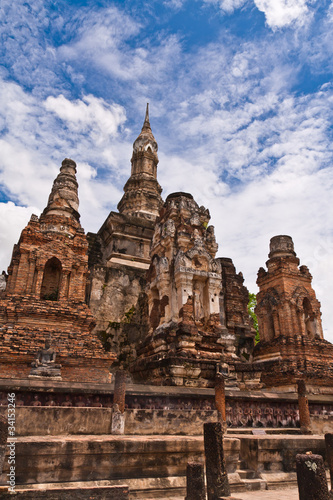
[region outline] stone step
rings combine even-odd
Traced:
[[[98,486],[88,487],[83,484],[79,484],[73,487],[67,488],[60,487],[61,485],[49,487],[46,484],[44,488],[32,489],[28,487],[19,489],[20,488],[15,488],[15,493],[10,492],[7,487],[0,487],[0,496],[2,500],[9,500],[13,498],[13,494],[21,500],[72,500],[73,498],[83,500],[128,500],[130,499],[128,487],[126,485],[110,486]]]
[[[256,472],[254,470],[248,469],[238,469],[237,471],[241,479],[253,479],[257,478]]]
[[[265,490],[267,489],[267,483],[265,480],[258,478],[254,478],[256,479],[245,479],[244,481],[246,488],[246,490],[250,491]]]

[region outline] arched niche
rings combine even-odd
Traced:
[[[308,337],[313,338],[316,336],[317,332],[316,321],[311,304],[308,298],[306,296],[303,301],[303,316],[305,324],[305,330]]]
[[[52,257],[47,261],[45,265],[42,283],[41,288],[41,300],[58,300],[59,295],[60,283],[61,279],[62,267],[60,260],[55,257]]]

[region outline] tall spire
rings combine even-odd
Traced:
[[[147,103],[146,108],[146,113],[144,123],[142,129],[142,131],[144,131],[148,129],[151,131],[151,128],[149,118],[149,103]]]
[[[151,129],[149,117],[149,104],[147,103],[145,118],[141,131],[139,135],[133,144],[133,153],[131,161],[132,164],[131,175],[124,187],[124,194],[118,205],[118,210],[122,213],[129,215],[142,217],[150,219],[154,219],[159,215],[159,211],[162,205],[162,199],[160,195],[162,190],[157,180],[158,146]]]
[[[141,151],[148,150],[150,147],[151,152],[156,154],[156,165],[158,161],[157,155],[158,147],[157,143],[152,132],[149,117],[149,103],[147,103],[146,110],[145,119],[141,131],[139,135],[133,144],[133,152],[135,153],[141,150]]]

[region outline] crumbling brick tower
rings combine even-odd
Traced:
[[[306,265],[299,267],[299,261],[294,250],[293,242],[290,236],[276,236],[271,239],[269,258],[267,262],[267,272],[263,268],[259,269],[257,281],[260,291],[257,296],[257,305],[256,310],[260,335],[260,342],[255,349],[254,366],[262,368],[261,380],[267,386],[278,388],[290,389],[295,387],[295,382],[300,378],[304,378],[307,382],[307,387],[318,392],[320,385],[322,391],[328,390],[333,381],[333,345],[323,339],[321,320],[320,304],[311,285],[312,277]]]
[[[151,250],[151,263],[147,278],[150,330],[142,345],[138,350],[139,356],[136,362],[132,364],[131,371],[135,379],[163,385],[210,386],[214,384],[217,365],[235,362],[237,358],[235,352],[234,337],[230,338],[226,325],[221,323],[221,312],[222,270],[220,260],[215,258],[218,246],[215,239],[214,226],[207,226],[210,219],[209,211],[197,205],[190,193],[174,193],[168,196],[156,224]]]
[[[37,352],[43,349],[46,341],[50,341],[57,356],[57,364],[61,364],[61,376],[63,380],[105,382],[109,381],[109,369],[113,357],[105,353],[99,340],[90,333],[95,323],[91,313],[85,302],[86,286],[88,267],[88,245],[84,231],[79,222],[78,204],[78,185],[76,179],[76,163],[69,159],[64,159],[59,174],[54,182],[47,206],[39,218],[33,214],[28,224],[22,232],[18,243],[14,247],[12,258],[8,271],[8,279],[4,298],[0,302],[0,349],[1,355],[0,378],[26,378],[31,376],[31,364],[36,357]]]

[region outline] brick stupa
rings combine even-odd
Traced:
[[[92,315],[85,301],[88,266],[88,245],[84,231],[79,222],[78,204],[78,185],[76,179],[76,163],[69,159],[64,159],[59,174],[54,182],[47,206],[40,217],[32,215],[28,224],[22,232],[19,241],[14,247],[8,274],[6,290],[2,294],[0,302],[0,375],[1,379],[54,378],[68,381],[101,383],[109,381],[109,370],[113,356],[105,352],[98,338],[91,333],[95,323]]]
[[[303,265],[299,267],[299,261],[294,250],[293,242],[291,236],[281,235],[271,238],[269,258],[267,262],[267,271],[263,268],[259,269],[257,281],[260,291],[257,296],[257,303],[256,312],[258,319],[260,335],[260,342],[256,347],[254,353],[254,366],[262,370],[261,380],[266,386],[280,390],[294,390],[295,383],[300,379],[305,380],[308,388],[314,392],[331,392],[333,381],[333,345],[323,338],[321,319],[320,304],[311,285],[312,277],[307,267]]]

